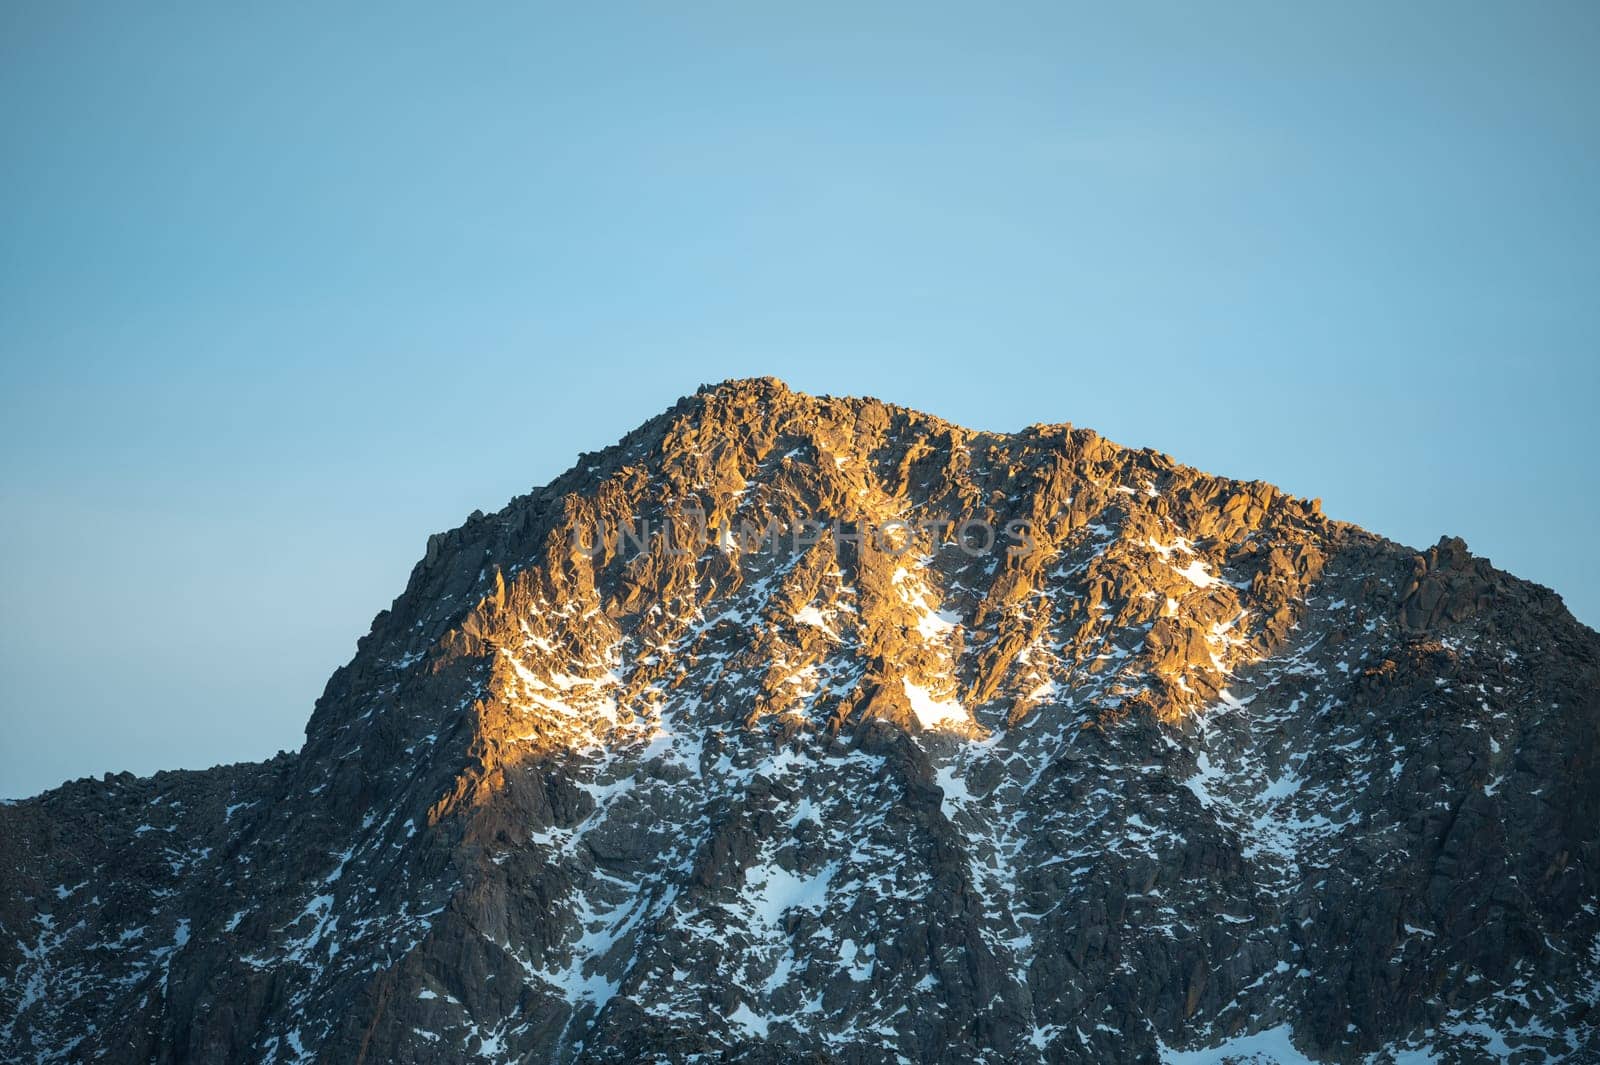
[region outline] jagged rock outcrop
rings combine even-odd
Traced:
[[[760,379],[704,389],[543,488],[430,540],[408,584],[317,701],[302,751],[257,765],[73,783],[0,812],[0,1058],[21,1061],[942,1061],[1193,1062],[1258,1051],[1269,1061],[1596,1060],[1600,989],[1599,641],[1547,590],[1505,575],[1450,538],[1420,554],[1324,516],[1317,502],[1206,474],[1064,425],[982,434],[873,400],[813,398]]]

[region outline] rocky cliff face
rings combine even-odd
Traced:
[[[0,812],[0,1058],[18,1061],[630,1062],[635,1061],[1084,1062],[1600,1060],[1600,782],[1600,642],[1548,591],[1499,572],[1451,539],[1421,554],[1322,516],[1316,503],[1193,470],[1062,425],[991,436],[872,400],[809,398],[764,379],[707,388],[534,493],[439,537],[315,707],[302,751],[263,764],[73,783]]]

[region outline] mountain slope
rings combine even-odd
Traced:
[[[1269,1060],[1380,1061],[1427,1049],[1440,1061],[1594,1060],[1600,957],[1597,743],[1600,642],[1548,591],[1499,572],[1452,540],[1420,554],[1339,522],[1267,485],[1220,479],[1062,425],[986,435],[872,400],[813,398],[761,379],[706,388],[534,493],[439,537],[316,705],[302,751],[261,765],[80,782],[0,810],[0,1051],[9,1061],[520,1061],[1205,1061],[1257,1049]]]

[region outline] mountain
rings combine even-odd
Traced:
[[[1600,1061],[1600,637],[1574,620],[1553,592],[1500,572],[1450,538],[1420,553],[1322,515],[1317,502],[1205,473],[1062,424],[983,434],[875,400],[805,396],[766,378],[707,387],[503,510],[431,538],[407,585],[316,702],[301,750],[264,763],[74,782],[0,812],[0,1059],[22,1062],[1210,1062]]]

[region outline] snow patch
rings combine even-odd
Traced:
[[[1200,559],[1195,558],[1184,568],[1173,567],[1174,571],[1199,588],[1206,588],[1218,583],[1219,579],[1210,572],[1208,567]]]
[[[1275,1028],[1253,1034],[1236,1037],[1214,1047],[1195,1050],[1178,1050],[1159,1043],[1161,1065],[1247,1065],[1319,1065],[1293,1046],[1290,1026],[1282,1025]]]
[[[965,710],[956,699],[936,699],[926,687],[913,683],[909,678],[902,678],[904,690],[916,719],[926,729],[951,728],[965,725],[969,719]]]

